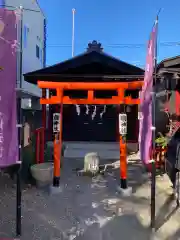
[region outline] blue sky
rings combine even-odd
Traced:
[[[159,19],[158,48],[158,60],[162,60],[164,58],[179,55],[180,49],[180,45],[163,46],[165,42],[180,42],[180,31],[179,27],[180,19],[180,0],[175,0],[171,1],[167,0],[114,0],[93,0],[89,1],[77,0],[38,0],[47,18],[48,27],[47,30],[47,64],[49,65],[71,58],[72,21],[72,8],[76,8],[75,21],[75,55],[82,53],[85,49],[89,41],[96,40],[102,43],[105,52],[130,63],[144,67],[146,55],[146,46],[152,26],[159,8],[163,8],[162,9]],[[118,47],[114,46],[117,44],[143,44],[138,48],[133,46],[132,48]]]

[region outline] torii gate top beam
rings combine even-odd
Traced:
[[[85,83],[79,82],[68,83],[66,82],[50,82],[38,81],[38,84],[39,88],[48,89],[55,89],[56,91],[56,96],[53,96],[47,99],[45,99],[41,98],[40,103],[43,104],[60,104],[58,103],[67,104],[93,104],[98,105],[98,104],[102,105],[129,104],[138,104],[140,103],[140,99],[133,99],[129,96],[124,96],[124,91],[128,89],[141,89],[143,83],[142,81],[126,82],[113,82],[115,83],[109,82],[104,83],[98,82],[83,82]],[[68,96],[64,96],[63,93],[64,90],[87,90],[88,94],[87,99],[72,99]],[[118,94],[118,96],[112,96],[112,97],[108,99],[104,99],[94,98],[94,91],[96,90],[117,90]]]
[[[71,90],[109,90],[128,89],[140,89],[143,85],[143,81],[124,82],[103,82],[105,83],[99,82],[56,82],[38,81],[38,86],[39,88],[54,89]]]

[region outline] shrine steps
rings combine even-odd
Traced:
[[[67,158],[72,158],[79,159],[84,158],[85,154],[86,154],[89,152],[97,152],[101,159],[110,159],[117,160],[120,158],[119,147],[119,143],[111,142],[64,142],[66,148],[64,156]],[[128,143],[127,146],[129,152],[135,152],[139,149],[137,149],[138,145],[137,143]],[[48,142],[48,146],[49,145],[53,146],[52,142]]]

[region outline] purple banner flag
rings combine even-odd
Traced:
[[[154,71],[155,55],[157,36],[156,38],[157,30],[157,21],[156,21],[152,31],[151,34],[148,46],[148,50],[147,54],[146,63],[144,82],[144,83],[140,96],[141,101],[140,106],[141,115],[139,133],[139,140],[140,156],[142,161],[146,164],[148,164],[150,160],[150,154],[152,146],[152,94],[151,94],[153,90],[153,75]]]
[[[15,164],[18,160],[18,133],[16,125],[17,121],[16,102],[16,89],[15,91],[16,86],[17,66],[17,55],[16,51],[17,39],[17,31],[16,16],[14,11],[6,10],[8,9],[1,8],[0,11],[0,87],[0,147],[0,167],[4,167],[9,166]]]

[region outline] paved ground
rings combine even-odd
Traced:
[[[119,179],[119,168],[110,171],[103,177],[95,177],[92,179],[88,177],[78,176],[72,170],[76,165],[75,160],[65,160],[64,163],[61,181],[62,191],[59,195],[49,196],[46,192],[39,191],[35,188],[23,191],[22,220],[22,240],[54,240],[52,239],[61,240],[88,240],[92,239],[101,240],[137,240],[155,239],[166,240],[176,240],[180,239],[180,211],[176,209],[175,203],[171,200],[170,195],[171,191],[170,184],[166,176],[157,178],[157,209],[157,229],[156,236],[153,237],[149,229],[150,213],[150,186],[148,181],[148,177],[143,171],[140,163],[137,161],[129,163],[129,185],[133,187],[133,196],[124,199],[117,193],[116,189]],[[6,180],[3,176],[0,181],[0,237],[13,237],[15,232],[15,190],[13,187],[13,183],[9,180],[5,187]]]

